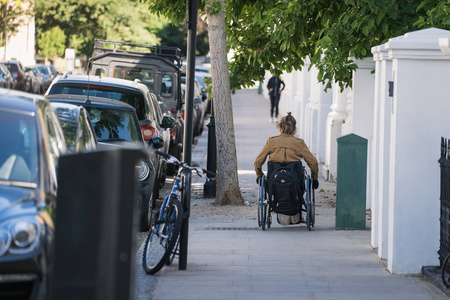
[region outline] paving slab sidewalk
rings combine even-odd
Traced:
[[[233,105],[240,187],[244,198],[250,205],[242,205],[241,210],[254,210],[254,216],[234,216],[230,217],[204,216],[199,217],[192,213],[189,228],[189,241],[187,270],[178,270],[178,260],[155,275],[156,283],[151,296],[152,300],[201,299],[209,300],[254,299],[262,300],[269,299],[377,299],[447,299],[445,295],[436,289],[420,276],[407,276],[393,275],[389,273],[370,245],[370,219],[368,219],[368,230],[358,231],[336,231],[333,201],[334,184],[320,179],[320,186],[316,194],[316,223],[313,231],[308,231],[305,225],[284,227],[276,223],[276,219],[269,230],[263,231],[258,229],[256,204],[257,192],[253,162],[267,138],[278,133],[274,124],[269,123],[269,104],[255,89],[239,90],[233,96]],[[207,143],[207,128],[193,150],[192,159],[206,167]],[[214,200],[202,198],[203,180],[193,177],[193,190],[192,205],[206,205]]]

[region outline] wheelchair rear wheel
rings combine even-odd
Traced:
[[[265,176],[261,177],[261,178],[258,190],[259,197],[258,198],[258,226],[263,230],[265,230],[267,225],[267,228],[270,228],[270,225],[268,221],[267,214],[268,205],[267,202],[267,194],[265,190]]]
[[[306,181],[306,203],[306,223],[308,230],[311,230],[311,183],[310,178],[311,177],[307,176]]]
[[[312,190],[312,197],[310,201],[310,214],[311,226],[314,227],[315,221],[315,194],[314,189],[310,189]]]

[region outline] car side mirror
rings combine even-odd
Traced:
[[[160,126],[163,128],[173,128],[175,125],[175,121],[172,117],[166,116],[164,116],[162,120],[162,122]]]
[[[149,141],[149,146],[154,148],[155,149],[159,149],[163,147],[164,147],[164,140],[162,138],[158,137],[151,137]]]

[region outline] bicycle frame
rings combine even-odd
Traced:
[[[181,179],[181,175],[184,170],[183,166],[181,166],[178,171],[174,182],[173,185],[171,192],[166,195],[168,196],[165,197],[162,205],[160,211],[164,211],[164,210],[168,204],[171,197],[175,197],[178,199],[180,198],[181,190],[180,185]],[[156,229],[158,233],[160,228],[159,226],[161,225],[157,222],[162,220],[162,214],[159,214],[158,219],[159,220],[155,221],[155,225],[158,224]]]

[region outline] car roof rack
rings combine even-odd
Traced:
[[[173,62],[180,68],[182,64],[181,57],[181,51],[178,47],[162,46],[152,45],[126,42],[95,39],[94,44],[94,48],[93,57],[104,53],[110,52],[142,55],[142,54],[155,56],[159,57],[164,58]]]

